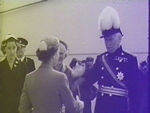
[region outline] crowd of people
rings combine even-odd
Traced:
[[[4,55],[4,59],[0,63],[0,113],[92,113],[91,101],[96,98],[96,104],[94,109],[94,113],[149,113],[148,108],[148,86],[149,61],[148,63],[149,57],[138,66],[137,57],[123,50],[121,43],[123,36],[123,34],[120,28],[120,22],[119,17],[117,12],[114,8],[110,7],[106,7],[102,12],[99,19],[99,29],[102,33],[100,38],[104,40],[107,51],[97,56],[96,60],[92,57],[88,57],[84,60],[80,60],[76,58],[72,59],[69,65],[66,65],[64,61],[68,55],[68,45],[63,41],[57,37],[51,36],[40,41],[40,43],[36,51],[36,55],[41,64],[36,70],[34,60],[25,56],[25,52],[28,42],[25,38],[9,35],[2,41],[1,46],[1,50]],[[98,87],[93,86],[97,82]]]

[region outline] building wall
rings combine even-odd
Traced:
[[[61,39],[68,43],[69,51],[69,56],[66,60],[67,63],[69,63],[73,56],[83,60],[87,56],[92,56],[96,57],[96,55],[106,51],[103,39],[99,39],[100,34],[97,28],[98,28],[97,23],[98,17],[100,13],[105,6],[111,6],[117,9],[119,13],[121,21],[121,27],[124,37],[122,43],[123,47],[128,51],[137,55],[139,60],[139,62],[146,59],[148,48],[148,0],[48,0],[48,1],[26,7],[15,10],[5,13],[1,14],[1,18],[3,18],[1,29],[1,39],[5,37],[6,34],[10,33],[14,35],[26,38],[29,42],[29,46],[27,48],[26,54],[35,59],[37,66],[39,65],[39,62],[35,56],[35,52],[38,46],[39,41],[43,38],[53,35],[57,36]]]
[[[2,15],[0,13],[0,43],[2,40]],[[1,50],[0,52],[0,56],[2,56]]]

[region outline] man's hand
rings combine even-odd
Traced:
[[[78,113],[82,113],[83,111],[84,106],[84,102],[79,99],[79,96],[76,96],[76,100],[78,105],[78,110],[77,111]]]

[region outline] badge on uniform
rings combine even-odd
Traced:
[[[117,79],[121,81],[122,80],[124,79],[124,74],[122,72],[118,72],[117,77]]]
[[[128,62],[128,59],[125,57],[120,57],[116,56],[115,59],[116,60],[119,62]]]

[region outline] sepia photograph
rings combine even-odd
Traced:
[[[0,113],[149,113],[150,99],[149,54],[149,44],[150,34],[149,30],[150,16],[150,0],[0,0]]]

